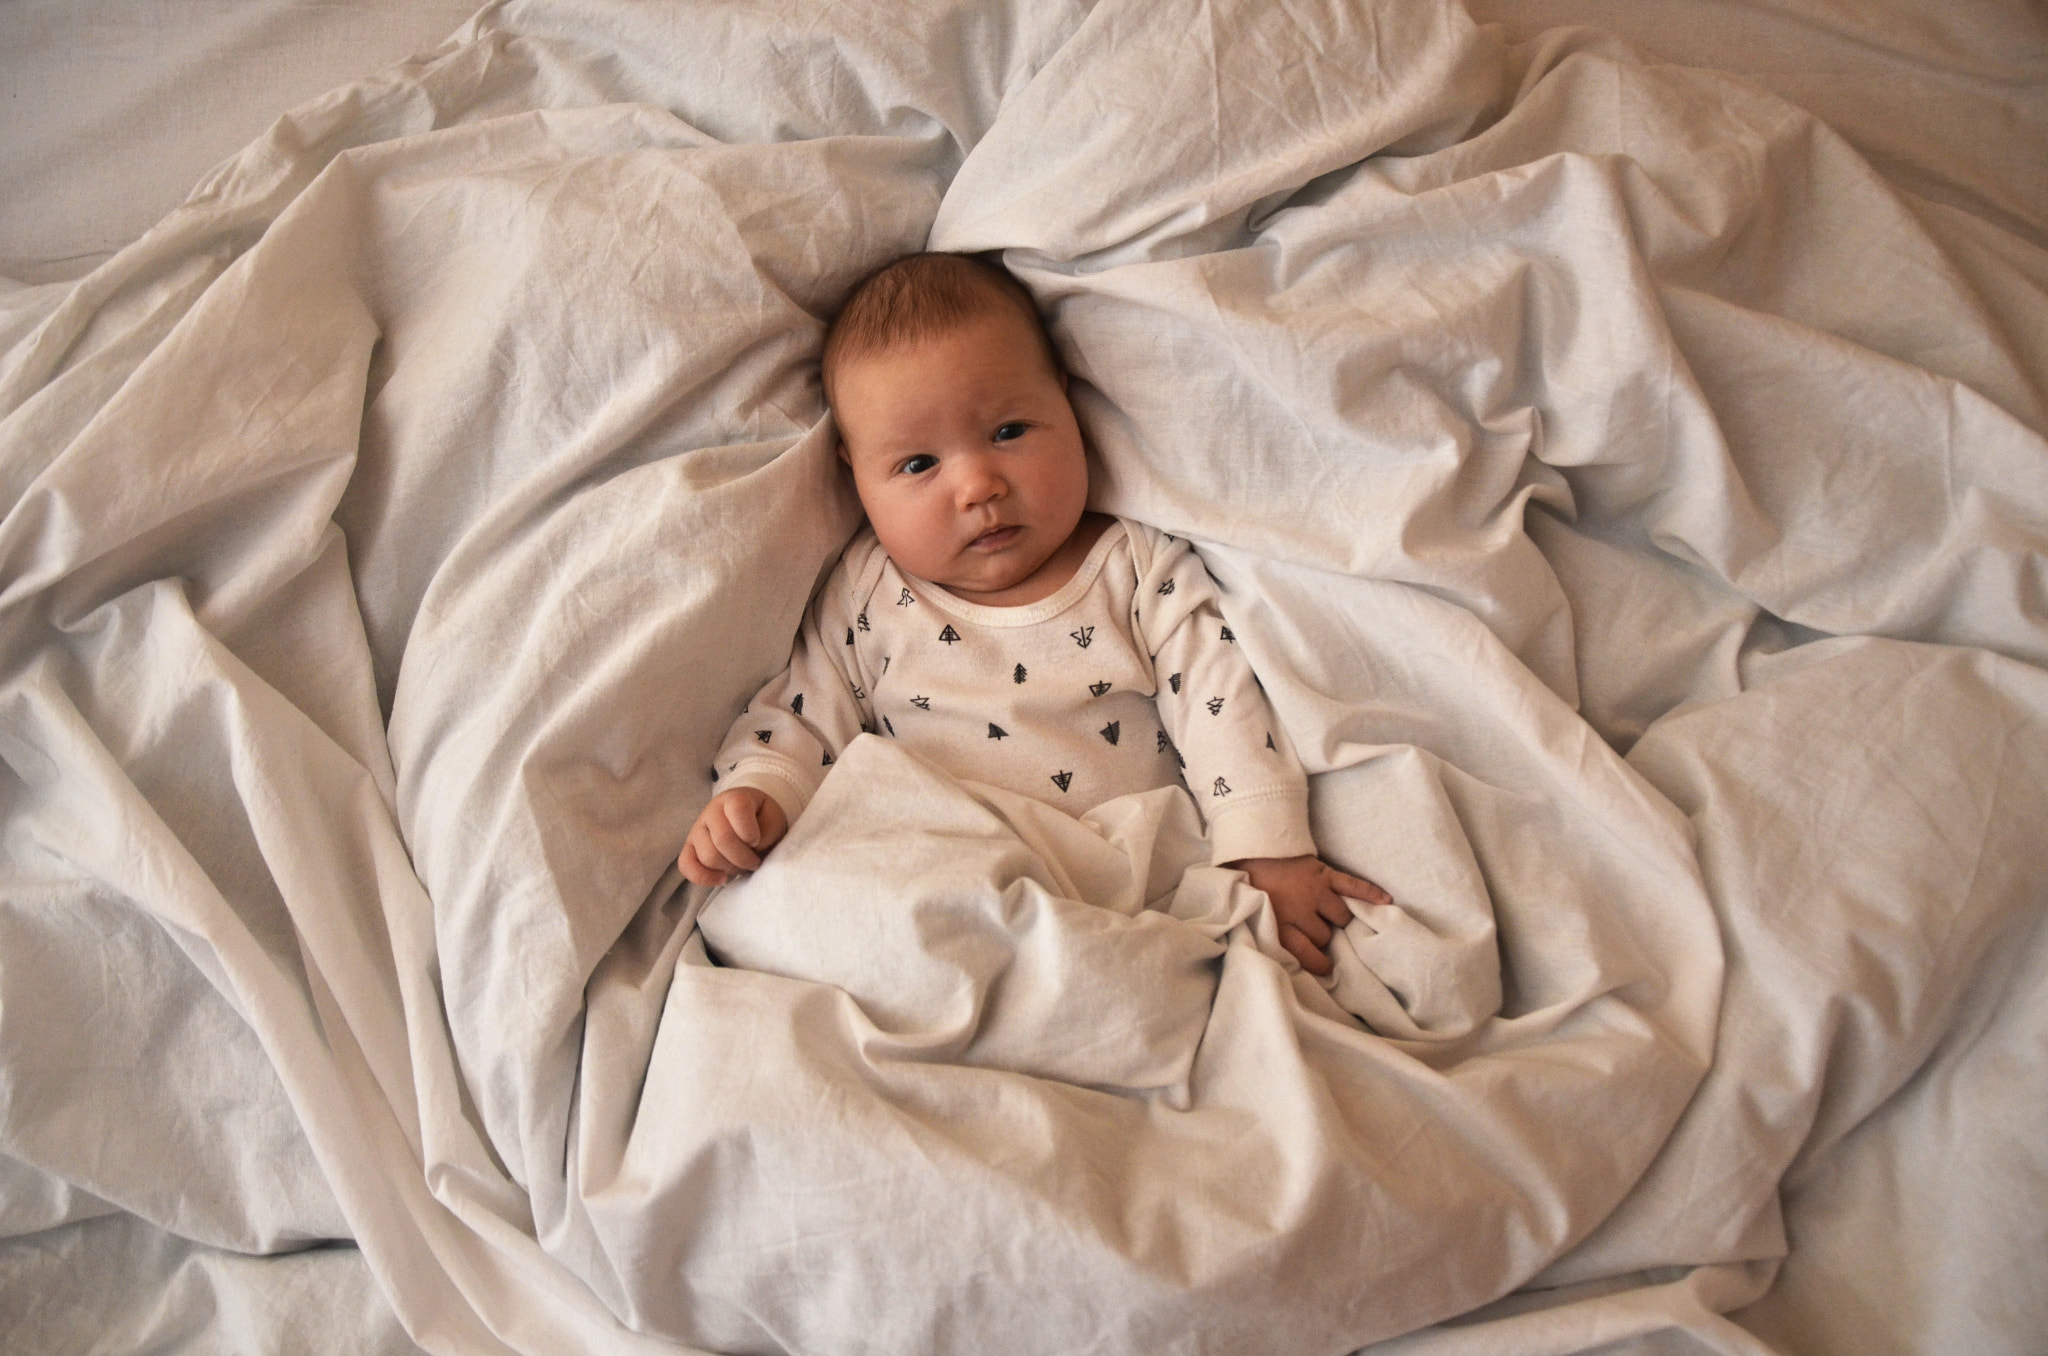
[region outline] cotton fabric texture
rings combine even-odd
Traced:
[[[43,1239],[100,1238],[128,1276],[186,1276],[151,1249],[278,1251],[345,1237],[413,1341],[435,1352],[1010,1351],[1748,1351],[1779,1275],[1972,1351],[2025,1353],[2048,1325],[2038,1259],[2048,711],[2041,246],[1997,216],[1906,196],[1812,117],[1742,81],[1652,62],[1584,30],[1514,45],[1449,4],[673,5],[559,1],[497,5],[431,58],[299,110],[78,287],[13,310],[0,372],[0,1211],[9,1298],[48,1278]],[[948,781],[878,737],[872,815],[940,813],[963,834],[948,917],[987,923],[982,951],[949,930],[903,952],[938,979],[906,1014],[855,988],[713,964],[672,864],[733,716],[784,664],[810,594],[857,529],[815,377],[823,319],[868,269],[924,247],[999,251],[1049,313],[1099,465],[1093,507],[1197,543],[1228,623],[1304,766],[1316,845],[1400,901],[1348,947],[1384,991],[1369,1023],[1283,965],[1225,895],[1205,922],[1060,900],[1158,898],[1152,867],[1189,853],[1165,808],[1089,825]],[[1024,1068],[1083,1048],[1009,1038],[1108,1008],[1004,1006],[997,962],[1102,962],[1061,924],[1098,918],[1157,962],[1092,1074]],[[916,934],[902,898],[847,913]],[[1494,972],[1496,1003],[1432,1006]],[[813,805],[795,835],[860,823]],[[1403,974],[1421,932],[1442,964]]]
[[[1213,583],[1187,544],[1136,523],[1120,522],[1103,533],[1067,584],[1044,600],[1014,608],[979,605],[898,570],[869,529],[856,536],[809,608],[789,667],[750,701],[719,752],[718,789],[750,785],[774,796],[792,818],[801,814],[835,759],[861,731],[896,739],[955,775],[1005,787],[1077,816],[1112,798],[1164,786],[1193,787],[1214,862],[1311,854],[1304,774],[1215,601]]]

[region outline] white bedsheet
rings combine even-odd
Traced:
[[[15,295],[0,373],[0,795],[0,1228],[0,1313],[45,1346],[92,1326],[49,1294],[51,1255],[247,1298],[246,1272],[165,1260],[352,1237],[409,1339],[431,1350],[1341,1350],[1876,1349],[2025,1351],[2048,1322],[2039,1262],[2045,1157],[2027,1089],[2043,1068],[2040,831],[2048,816],[2041,247],[2025,230],[1897,191],[1836,134],[1750,84],[1662,66],[1584,30],[1512,47],[1453,8],[1244,5],[837,7],[828,14],[582,2],[493,8],[430,61],[304,106],[74,290]],[[1215,993],[1124,1053],[1186,1069],[1185,1093],[1116,1094],[1024,1038],[997,1061],[908,1053],[841,987],[709,964],[670,863],[729,717],[783,657],[808,591],[855,524],[814,381],[820,318],[865,267],[921,245],[1002,250],[1052,314],[1099,462],[1093,505],[1193,538],[1308,768],[1319,843],[1407,900],[1482,892],[1498,932],[1501,1007],[1457,1040],[1386,1040],[1321,1007],[1240,929],[1213,965]],[[1869,1220],[1941,1223],[1935,1238],[1891,1237],[1865,1272],[1848,1260]],[[1965,1276],[1968,1304],[1927,1279],[1935,1255]]]
[[[7,0],[0,52],[0,97],[6,112],[0,139],[0,286],[78,279],[174,209],[206,173],[264,131],[281,111],[436,46],[478,7],[467,0],[183,0],[171,7],[156,0]]]

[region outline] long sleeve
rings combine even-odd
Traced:
[[[808,607],[787,668],[759,691],[732,726],[713,766],[718,791],[747,786],[772,795],[792,822],[804,811],[834,760],[857,735],[874,727],[874,717],[854,632],[867,621],[853,598],[862,562],[842,559]]]
[[[1185,541],[1149,533],[1152,550],[1134,597],[1134,627],[1152,659],[1158,685],[1155,699],[1163,726],[1180,754],[1185,782],[1208,822],[1214,862],[1311,854],[1317,851],[1308,827],[1306,777],[1251,668],[1222,617],[1212,579]]]

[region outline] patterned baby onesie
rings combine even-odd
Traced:
[[[1307,824],[1305,775],[1217,607],[1213,581],[1187,544],[1141,524],[1117,519],[1065,586],[1041,601],[1011,608],[975,604],[898,570],[869,529],[856,536],[811,604],[787,669],[761,690],[734,724],[711,774],[721,790],[747,785],[772,795],[794,821],[838,755],[862,731],[895,738],[954,775],[1024,794],[1076,815],[1118,795],[1182,782],[1204,814],[1215,862],[1315,852]]]

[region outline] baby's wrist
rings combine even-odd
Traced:
[[[782,764],[770,759],[756,757],[744,761],[724,779],[727,790],[747,790],[773,802],[788,822],[793,823],[803,812],[809,801],[808,788],[801,785]]]

